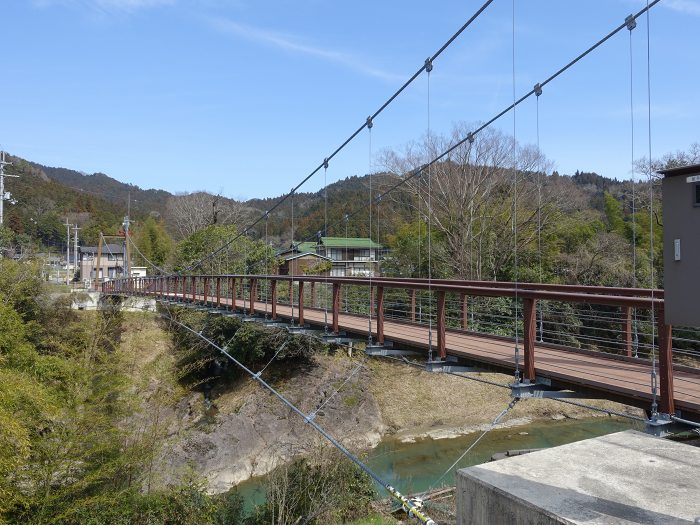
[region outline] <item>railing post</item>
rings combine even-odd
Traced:
[[[206,307],[208,304],[209,286],[210,282],[210,278],[208,277],[204,277],[203,296],[203,303]]]
[[[663,302],[655,306],[655,313],[658,336],[658,344],[659,352],[658,356],[659,367],[658,372],[660,396],[660,411],[665,414],[675,415],[672,348],[672,326],[665,323],[665,314]]]
[[[310,299],[311,307],[314,308],[316,307],[315,288],[315,284],[316,284],[313,280],[310,284]]]
[[[196,298],[196,276],[192,276],[191,279],[191,302],[195,304]]]
[[[633,343],[632,336],[632,307],[626,305],[623,309],[623,334],[624,346],[627,356],[630,357],[632,356],[632,347]]]
[[[235,311],[236,307],[236,280],[234,277],[230,277],[229,286],[229,293],[231,301],[231,302],[230,306],[232,311]]]
[[[536,377],[535,372],[535,350],[536,328],[536,300],[531,298],[523,298],[524,346],[524,377],[531,381],[535,381]]]
[[[384,287],[380,286],[377,289],[376,320],[377,318],[377,342],[380,346],[384,344]]]
[[[251,316],[255,314],[255,304],[257,293],[257,279],[250,279],[249,292],[250,299],[249,312]]]
[[[303,327],[304,323],[304,281],[300,279],[299,284],[299,290],[298,295],[299,293],[298,304],[298,322],[300,327]]]
[[[410,318],[411,322],[415,322],[416,320],[416,290],[411,288],[410,293]]]
[[[336,335],[339,331],[339,321],[340,303],[340,299],[341,285],[338,283],[334,283],[333,286],[332,325],[332,330]]]
[[[216,306],[217,308],[221,308],[221,277],[216,277]]]
[[[437,316],[437,329],[438,351],[440,359],[442,360],[446,359],[446,324],[445,305],[446,293],[443,291],[438,291]]]
[[[270,283],[271,291],[271,316],[272,320],[276,320],[277,316],[277,281],[273,279]]]
[[[465,293],[461,293],[460,296],[461,318],[461,326],[463,330],[468,330],[468,297]]]

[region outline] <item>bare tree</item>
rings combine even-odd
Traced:
[[[212,224],[228,224],[241,225],[245,217],[245,208],[243,203],[223,197],[219,194],[215,195],[201,191],[192,193],[175,195],[168,200],[166,211],[169,222],[179,236],[186,237]]]
[[[542,182],[539,177],[551,167],[535,147],[520,147],[513,139],[494,129],[487,128],[474,137],[473,142],[467,141],[456,148],[443,160],[424,170],[422,174],[408,181],[405,185],[428,220],[427,211],[431,209],[430,224],[445,238],[445,263],[451,275],[461,278],[492,279],[513,260],[517,229],[517,248],[521,249],[536,239],[538,231],[550,220],[551,207],[546,204],[557,196],[542,193]],[[401,155],[388,150],[381,161],[386,168],[402,177],[414,169],[426,163],[461,140],[473,127],[462,124],[455,126],[450,137],[436,136],[426,137],[422,143],[409,145]]]

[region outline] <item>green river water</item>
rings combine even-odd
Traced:
[[[411,443],[403,443],[396,438],[388,437],[382,440],[378,446],[367,453],[363,460],[378,476],[405,494],[409,494],[433,488],[437,481],[447,469],[473,442],[482,433],[478,432],[456,438],[435,440],[428,438]],[[641,426],[633,421],[606,417],[585,419],[553,421],[543,421],[506,429],[492,430],[438,485],[454,485],[454,470],[489,461],[493,454],[519,449],[547,448],[633,428],[641,430]],[[265,477],[258,477],[239,484],[238,489],[248,509],[264,501]],[[379,487],[378,493],[381,498],[386,497],[386,492]]]

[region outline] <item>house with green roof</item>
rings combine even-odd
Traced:
[[[319,242],[303,242],[295,243],[291,248],[280,253],[284,258],[296,255],[312,253],[331,261],[330,276],[351,277],[375,277],[381,274],[380,261],[385,251],[385,247],[369,238],[320,237]]]

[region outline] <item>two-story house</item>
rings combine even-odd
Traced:
[[[117,278],[123,276],[124,272],[124,248],[123,244],[103,244],[99,265],[97,269],[98,247],[92,246],[81,246],[79,249],[79,255],[80,277],[83,282],[88,283],[93,283],[97,274],[101,280],[107,280]]]
[[[364,277],[379,276],[381,272],[380,261],[385,252],[385,248],[381,245],[368,238],[321,237],[318,243],[310,242],[299,243],[298,248],[301,253],[311,252],[330,259],[332,266],[330,272],[330,276]]]

